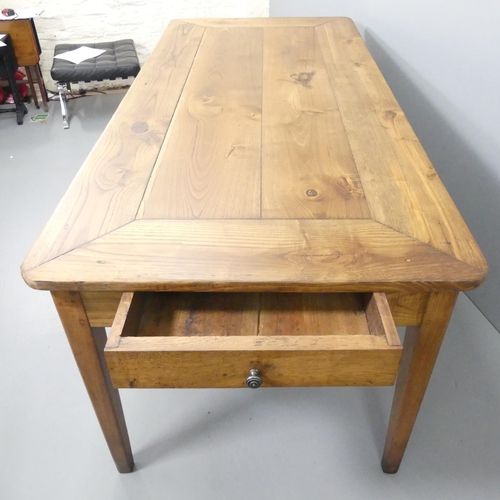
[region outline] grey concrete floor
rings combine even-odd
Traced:
[[[32,123],[17,126],[13,115],[0,115],[0,233],[3,239],[0,248],[0,500],[215,499],[219,500],[272,499],[491,499],[500,497],[500,336],[465,296],[460,297],[399,474],[385,476],[379,466],[392,397],[393,388],[317,388],[242,390],[125,390],[121,393],[137,466],[133,474],[120,475],[114,467],[48,293],[33,291],[21,280],[19,265],[119,103],[121,94],[83,98],[69,104],[74,112],[70,130],[63,130],[56,105],[52,105],[48,124]],[[37,111],[31,105],[29,117]]]

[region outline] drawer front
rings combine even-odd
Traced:
[[[125,293],[122,298],[105,352],[114,387],[149,388],[240,388],[245,387],[251,370],[257,370],[264,387],[379,385],[393,385],[396,376],[402,351],[385,296],[379,293],[361,297],[344,294],[340,297],[331,297],[326,294],[233,294],[146,294]]]

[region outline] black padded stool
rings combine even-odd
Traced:
[[[67,109],[67,100],[66,95],[70,88],[71,83],[100,81],[134,77],[139,73],[140,67],[134,43],[130,38],[113,42],[70,44],[59,44],[55,46],[54,56],[79,48],[83,46],[107,51],[95,58],[89,59],[77,64],[61,59],[53,59],[51,74],[53,80],[57,82],[64,128],[69,128]]]

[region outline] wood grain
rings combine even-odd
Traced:
[[[398,471],[400,464],[429,381],[458,295],[454,293],[430,294],[429,300],[421,326],[407,328],[404,343],[404,350],[397,381],[382,463],[383,470],[388,473],[394,473]]]
[[[383,294],[375,294],[375,300],[369,300],[365,315],[365,296],[361,294],[259,294],[187,293],[124,293],[113,326],[105,352],[116,387],[242,387],[251,367],[261,370],[266,386],[338,385],[382,385],[393,382],[401,353],[401,347]],[[388,328],[389,336],[384,335],[383,328]]]
[[[413,326],[421,324],[427,305],[429,294],[412,294],[390,293],[386,295],[393,319],[397,326]]]
[[[269,336],[294,335],[372,335],[385,336],[387,330],[390,340],[396,335],[387,301],[383,299],[384,294],[368,294],[372,299],[365,306],[365,294],[304,294],[290,293],[286,294],[266,293],[166,293],[125,292],[121,299],[107,347],[117,347],[121,338],[129,336],[144,337],[154,337],[177,336],[181,337],[202,336],[248,336],[265,335]],[[389,345],[400,345],[398,340]]]
[[[428,298],[428,294],[412,294],[390,293],[386,295],[394,322],[398,326],[412,326],[421,324],[427,303]],[[82,292],[81,294],[91,326],[111,326],[113,322],[122,294],[121,292]]]
[[[15,20],[0,20],[0,33],[5,33],[10,35],[12,42],[18,65],[23,67],[26,66],[33,66],[38,64],[40,59],[39,55],[40,51],[39,46],[35,37],[34,25],[32,20],[28,19],[17,19]]]
[[[309,335],[313,336],[330,335],[370,335],[364,309],[363,297],[358,294],[301,294],[289,293],[285,294],[271,293],[261,294],[259,326],[259,335],[277,336],[284,335]]]
[[[108,327],[112,325],[115,316],[122,296],[122,292],[82,292],[81,296],[86,312],[89,321],[92,327]]]
[[[400,346],[400,341],[389,307],[385,294],[381,293],[374,293],[369,295],[365,313],[368,326],[371,334],[386,337],[389,345],[396,346]]]
[[[421,323],[428,299],[428,294],[412,294],[390,293],[386,295],[394,322],[398,326],[410,326],[422,324]],[[82,292],[81,295],[86,311],[91,326],[96,327],[101,326],[110,327],[113,323],[122,294],[121,292]]]
[[[74,289],[94,291],[135,291],[139,290],[178,291],[281,291],[293,292],[385,291],[427,292],[433,290],[457,290],[475,288],[484,278],[484,271],[467,265],[442,252],[372,221],[352,220],[195,220],[187,221],[147,220],[137,221],[23,274],[23,278],[33,287],[41,289]]]
[[[112,120],[108,125],[38,239],[23,263],[23,269],[29,269],[56,257],[134,220],[148,180],[156,160],[204,31],[201,27],[181,24],[166,32],[137,77],[133,86],[122,101]],[[167,87],[169,92],[162,92]]]
[[[138,339],[129,337],[123,340],[129,352],[106,351],[106,358],[115,387],[152,388],[243,388],[251,368],[258,368],[263,377],[263,387],[295,387],[299,386],[392,385],[395,379],[400,357],[400,350],[387,347],[385,340],[374,337],[347,336],[347,340],[360,337],[364,342],[341,343],[338,336],[326,336],[328,343],[317,341],[318,350],[308,351],[299,338],[285,351],[275,342],[278,351],[273,351],[271,346],[265,345],[266,349],[258,350],[249,345],[246,349],[239,343],[232,348],[210,350],[205,342],[199,350],[188,347],[177,352],[170,348],[173,344],[166,342],[169,338],[162,338],[159,344],[151,344],[151,351],[136,351],[131,341]],[[273,337],[240,337],[253,343],[268,339],[274,341]],[[204,337],[195,337],[190,340],[200,340]],[[231,336],[220,338],[234,340]],[[213,340],[219,337],[205,337]]]
[[[405,177],[400,160],[395,150],[399,146],[394,144],[378,116],[379,110],[366,89],[373,86],[370,80],[366,82],[359,76],[359,68],[368,65],[373,73],[379,72],[360,36],[342,38],[330,25],[326,24],[316,29],[334,91],[342,117],[373,219],[421,241],[429,241],[429,234],[427,228],[420,218],[413,215],[419,210],[418,200],[411,194],[411,187]],[[370,93],[375,94],[381,89],[377,88]],[[346,50],[350,50],[351,58],[346,55]],[[398,106],[397,112],[402,113]]]
[[[167,135],[155,167],[141,210],[141,218],[260,218],[261,111],[262,105],[262,28],[213,29],[206,32],[184,90],[170,131]]]
[[[243,387],[251,367],[261,371],[265,386],[321,386],[344,385],[390,385],[394,382],[401,353],[401,347],[389,346],[385,338],[368,335],[329,335],[325,336],[255,336],[123,337],[118,348],[106,349],[105,354],[115,387]]]
[[[182,21],[172,23],[21,268],[26,282],[35,288],[90,291],[180,290],[283,291],[386,291],[409,294],[471,289],[483,282],[487,271],[485,260],[429,162],[352,21],[344,18],[305,19],[301,28],[296,20],[199,20],[206,28]],[[165,218],[234,218],[197,228]],[[421,315],[417,305],[408,308],[409,321],[417,324]],[[317,226],[309,219],[322,219],[330,225]],[[282,216],[305,220],[280,222]],[[261,202],[263,221],[246,220],[261,217]],[[138,216],[158,220],[136,220]]]
[[[397,230],[443,251],[475,267],[486,269],[486,263],[453,202],[381,73],[370,54],[359,34],[346,37],[335,29],[335,25],[325,24],[314,29],[318,36],[339,108],[342,116],[362,183],[373,218]]]
[[[132,459],[118,394],[112,390],[102,351],[106,333],[102,327],[114,321],[105,354],[114,383],[120,387],[242,387],[251,367],[261,370],[265,386],[380,385],[393,383],[402,351],[393,322],[416,326],[408,328],[383,461],[386,473],[398,469],[439,350],[458,292],[480,286],[488,270],[483,256],[351,20],[344,18],[285,19],[205,20],[173,21],[22,265],[23,278],[31,287],[51,291],[76,359],[119,470],[131,471]],[[335,296],[331,292],[375,292],[366,304],[359,297]],[[139,291],[165,292],[164,296],[135,294]],[[213,292],[249,292],[237,294],[218,294]]]
[[[103,352],[107,337],[104,328],[91,328],[88,321],[80,294],[76,292],[53,292],[52,296],[71,348],[106,440],[118,470],[123,473],[132,471],[134,464],[119,394],[112,386]]]
[[[184,337],[199,336],[230,336],[257,335],[258,324],[259,298],[258,294],[202,293],[172,293],[144,294],[147,296],[144,307],[145,313],[137,331],[124,331],[122,335],[134,335],[142,337],[163,336],[180,336]]]
[[[338,27],[342,29],[345,24],[349,26],[352,22],[350,18],[334,17],[336,18],[318,17],[311,18],[305,17],[289,17],[285,18],[232,18],[208,19],[198,18],[181,20],[187,22],[200,26],[213,28],[236,27],[255,27],[272,28],[293,27],[316,26],[326,23],[333,23]]]
[[[137,330],[143,313],[143,308],[145,296],[144,294],[135,294],[132,292],[126,292],[122,294],[113,322],[111,330],[106,347],[109,348],[113,348],[118,347],[122,336],[132,327],[135,330]],[[134,306],[132,307],[133,302]]]
[[[266,218],[370,218],[369,210],[344,129],[341,116],[330,83],[314,28],[277,28],[264,31],[264,76],[262,142],[262,215]]]

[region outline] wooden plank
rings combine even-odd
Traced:
[[[312,336],[307,335],[273,336],[248,335],[244,336],[154,336],[149,337],[139,336],[125,336],[121,338],[119,345],[115,348],[107,348],[107,351],[136,353],[141,352],[195,352],[204,353],[241,351],[242,352],[286,352],[290,351],[311,352],[358,350],[359,351],[375,351],[379,350],[398,351],[398,347],[390,346],[384,338],[372,335],[334,335]]]
[[[164,221],[147,220],[137,221],[24,274],[24,278],[31,287],[42,289],[76,289],[94,291],[265,291],[308,292],[395,291],[411,293],[475,288],[484,278],[484,272],[473,268],[434,248],[370,220],[194,220]]]
[[[92,327],[108,327],[112,325],[115,316],[122,296],[122,292],[87,292],[89,291],[80,293],[84,304],[88,319]]]
[[[208,29],[200,46],[198,55],[179,103],[178,109],[161,151],[141,209],[140,218],[260,218],[261,117],[262,99],[262,28]]]
[[[400,349],[388,346],[385,338],[368,335],[350,335],[345,336],[329,335],[320,337],[306,336],[288,336],[170,337],[124,337],[117,349],[106,349],[105,354],[115,387],[243,387],[251,368],[258,368],[264,381],[263,387],[359,385],[390,385],[394,382],[401,353]]]
[[[228,336],[257,335],[258,328],[259,300],[258,294],[204,293],[170,293],[146,293],[145,312],[140,325],[135,335],[143,337],[162,336],[179,336],[183,337],[198,336]]]
[[[261,295],[261,305],[259,327],[259,335],[275,336],[280,335],[370,335],[364,311],[363,297],[359,294],[303,294],[289,293],[285,294],[265,293]]]
[[[391,139],[378,119],[377,112],[371,99],[366,93],[364,81],[360,81],[357,68],[366,65],[376,66],[367,50],[360,50],[360,54],[352,60],[344,57],[344,49],[354,43],[357,50],[364,46],[361,36],[345,39],[337,37],[334,30],[330,25],[326,24],[315,29],[318,36],[336,98],[373,219],[422,241],[428,241],[429,235],[428,230],[419,217],[413,217],[419,207],[418,202],[412,194],[411,187],[405,177],[398,157]]]
[[[330,27],[325,25],[321,30],[329,30],[335,35],[336,45],[335,60],[342,65],[342,74],[361,90],[371,104],[373,112],[373,117],[384,131],[392,145],[393,153],[401,167],[405,182],[402,192],[413,206],[413,223],[425,227],[429,233],[428,243],[474,266],[485,266],[485,261],[452,200],[390,89],[379,69],[373,60],[361,37],[351,39],[341,36]]]
[[[26,270],[41,264],[132,221],[135,217],[147,183],[203,34],[205,29],[193,25],[175,24],[167,30],[144,66],[110,122],[92,151],[21,267]],[[167,87],[169,92],[162,92]]]
[[[364,194],[325,66],[314,28],[277,28],[264,31],[264,68],[262,162],[262,200],[263,218],[369,218],[370,215]]]
[[[409,123],[360,36],[347,36],[337,31],[335,25],[325,24],[316,28],[332,83],[371,212],[374,219],[433,246],[475,267],[486,269],[486,262]]]
[[[256,353],[238,351],[214,352],[208,357],[200,352],[190,353],[159,352],[143,353],[119,353],[106,351],[106,357],[115,387],[132,388],[243,388],[251,368],[255,367],[260,370],[263,381],[263,387],[366,386],[392,385],[396,377],[400,354],[397,350],[378,352],[354,350],[312,353],[308,355],[298,351]]]
[[[144,295],[138,296],[132,292],[125,292],[122,295],[112,326],[108,341],[106,347],[111,348],[117,348],[123,335],[127,335],[130,328],[137,329],[144,309]]]
[[[383,470],[387,473],[394,473],[398,471],[400,464],[435,364],[457,297],[456,293],[438,293],[429,295],[430,297],[421,327],[407,327],[404,343],[403,355],[397,381],[382,463]]]
[[[371,335],[381,336],[386,338],[389,345],[394,346],[400,346],[401,344],[389,307],[385,294],[381,293],[374,293],[368,296],[369,298],[366,308],[366,317]]]
[[[118,470],[123,473],[132,471],[134,466],[132,454],[119,394],[112,386],[103,353],[104,346],[106,342],[106,333],[104,328],[91,328],[87,318],[80,294],[76,292],[53,292],[52,297],[66,334],[81,375],[84,382],[105,438]]]
[[[182,20],[199,26],[215,28],[214,27],[222,28],[229,27],[233,28],[254,27],[274,28],[283,27],[293,27],[316,26],[329,22],[333,22],[338,26],[345,24],[349,24],[351,20],[348,18],[337,17],[333,18],[322,17],[306,18],[308,17],[266,18],[231,18],[209,19],[196,18]]]

